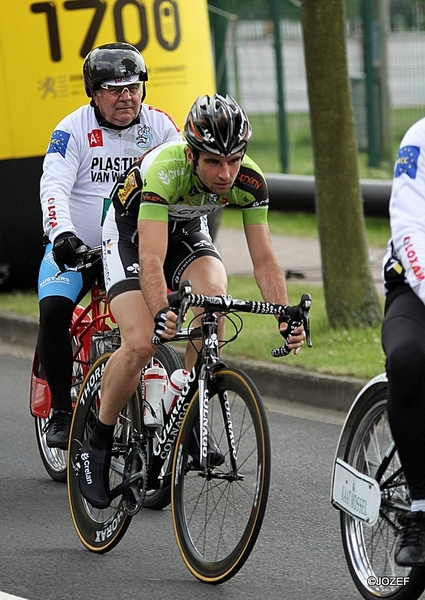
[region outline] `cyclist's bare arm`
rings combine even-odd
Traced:
[[[289,304],[289,301],[285,277],[282,269],[279,264],[272,245],[268,226],[260,224],[252,224],[244,226],[247,243],[253,265],[256,282],[265,301],[285,304]],[[305,332],[302,324],[292,332],[289,347],[295,354],[298,354],[305,340]],[[282,333],[286,331],[287,327],[287,323],[281,323],[279,328]]]

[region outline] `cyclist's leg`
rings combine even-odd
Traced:
[[[396,443],[407,482],[412,502],[411,511],[404,520],[402,533],[394,557],[399,565],[410,566],[425,566],[425,437],[423,429],[425,414],[425,381],[423,373],[423,367],[425,360],[425,305],[407,285],[388,297],[382,337],[384,349],[387,357],[388,393],[388,414],[393,437]]]
[[[108,361],[102,377],[101,392],[101,403],[98,420],[92,435],[86,440],[80,452],[84,455],[90,477],[86,478],[86,471],[82,470],[79,478],[81,493],[96,507],[108,506],[110,499],[107,474],[109,470],[110,452],[114,427],[120,412],[134,392],[139,382],[141,369],[147,364],[154,351],[154,347],[151,343],[153,331],[153,320],[140,292],[138,277],[138,252],[134,234],[135,230],[128,222],[117,216],[114,210],[110,210],[106,217],[103,230],[103,257],[105,273],[105,283],[109,298],[111,310],[120,329],[121,345]]]
[[[405,291],[395,297],[386,310],[382,333],[383,345],[387,358],[388,394],[388,414],[393,436],[402,462],[412,499],[425,499],[425,437],[423,426],[425,415],[425,383],[423,367],[425,360],[425,306],[412,290],[406,287]]]
[[[71,385],[73,362],[73,354],[69,332],[70,324],[74,307],[83,290],[92,284],[88,279],[92,275],[87,275],[85,281],[80,273],[67,273],[55,278],[58,268],[51,253],[51,244],[48,244],[40,267],[39,280],[39,302],[40,322],[38,340],[38,353],[41,364],[52,395],[53,417],[50,421],[46,436],[47,446],[66,449],[70,425],[71,403]]]
[[[140,290],[130,290],[115,296],[111,301],[111,309],[120,330],[121,338],[121,346],[112,356],[108,362],[103,375],[101,391],[102,401],[99,416],[100,420],[106,424],[114,424],[121,408],[123,407],[134,392],[140,380],[140,372],[149,361],[155,351],[155,347],[151,343],[154,325],[152,317],[144,301]]]
[[[120,330],[121,345],[108,362],[102,381],[102,401],[99,417],[102,422],[111,425],[115,422],[119,412],[134,392],[139,382],[141,370],[149,361],[156,348],[151,343],[154,327],[153,320],[141,293],[139,282],[137,223],[121,217],[111,207],[106,216],[102,231],[103,243],[103,261],[105,273],[105,284],[112,312]]]

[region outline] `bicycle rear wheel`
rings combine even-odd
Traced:
[[[177,440],[173,464],[172,487],[172,517],[177,543],[185,564],[195,577],[204,582],[215,584],[227,581],[239,571],[251,553],[261,528],[266,508],[269,488],[271,460],[270,440],[266,414],[259,394],[251,380],[241,372],[233,369],[223,368],[214,374],[208,384],[209,402],[209,432],[226,460],[221,466],[203,470],[196,467],[196,457],[191,457],[190,450],[193,431],[199,417],[199,392],[196,393],[188,409]]]
[[[91,368],[83,384],[74,413],[71,427],[68,463],[68,499],[72,520],[78,536],[85,547],[94,552],[101,553],[107,552],[116,546],[122,538],[127,530],[132,518],[127,509],[125,494],[115,497],[107,509],[97,509],[90,505],[80,493],[78,479],[79,467],[79,455],[82,444],[92,432],[97,419],[100,403],[100,386],[104,369],[112,353],[107,353],[98,358]],[[114,434],[114,446],[109,477],[111,490],[122,482],[126,475],[126,465],[123,453],[129,446],[133,433],[141,431],[141,401],[138,389],[121,412],[116,424]]]
[[[341,511],[340,522],[344,552],[352,578],[361,595],[367,600],[386,598],[393,600],[415,600],[420,597],[425,588],[425,568],[404,568],[397,565],[394,559],[394,552],[400,527],[400,519],[410,506],[410,499],[400,460],[393,441],[387,415],[387,388],[380,387],[369,398],[361,409],[354,424],[345,452],[344,460],[360,472],[376,479],[381,489],[381,502],[378,521],[371,527]]]
[[[40,456],[44,467],[49,476],[54,480],[63,483],[67,481],[67,451],[56,448],[48,448],[46,440],[46,428],[53,411],[45,418],[34,416],[35,435]],[[73,405],[76,402],[81,385],[84,378],[83,369],[81,363],[74,361],[73,365],[71,389],[71,398]],[[36,350],[33,368],[34,373],[40,380],[45,380],[45,378],[42,366],[38,360],[38,354]],[[72,342],[73,352],[76,347],[77,340],[73,337]],[[34,393],[32,387],[30,393]]]
[[[161,474],[161,479],[158,489],[151,489],[146,491],[143,507],[153,510],[160,510],[168,506],[171,501],[171,491],[168,474],[170,474],[172,461],[172,455],[170,452],[170,456],[164,465]],[[156,350],[153,360],[153,365],[159,365],[166,369],[168,376],[177,369],[183,368],[182,362],[174,349],[167,345],[159,345]]]

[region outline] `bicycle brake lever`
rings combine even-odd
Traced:
[[[188,280],[184,280],[181,285],[178,291],[172,292],[167,295],[167,299],[169,303],[170,308],[174,309],[178,309],[178,316],[176,324],[177,330],[180,331],[185,318],[188,307],[188,302],[187,297],[191,292],[191,282]]]
[[[305,331],[307,346],[312,348],[312,343],[310,335],[310,322],[309,313],[311,306],[311,296],[308,294],[303,294],[300,303],[295,306],[287,307],[287,311],[286,318],[281,319],[289,323],[288,329],[284,332],[284,338],[287,339],[292,333],[302,322]],[[271,352],[272,356],[277,358],[278,357],[287,356],[291,351],[288,347],[288,342],[286,341],[283,347],[274,348]]]
[[[312,343],[310,333],[310,317],[309,313],[311,306],[312,302],[310,294],[303,294],[301,300],[300,304],[301,310],[301,315],[304,329],[306,337],[306,342],[308,347],[311,348],[313,344]]]
[[[176,324],[177,330],[180,331],[182,327],[184,321],[188,310],[188,303],[189,305],[188,297],[191,292],[191,282],[188,280],[184,280],[179,290],[180,308]]]

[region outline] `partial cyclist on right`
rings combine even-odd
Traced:
[[[396,161],[390,203],[390,238],[383,264],[384,289],[386,298],[382,328],[382,344],[386,357],[386,371],[375,376],[363,386],[354,400],[345,418],[336,449],[332,475],[331,502],[339,511],[342,545],[351,577],[361,595],[367,600],[386,598],[393,600],[417,600],[425,590],[425,460],[425,210],[425,117],[409,128],[400,144]]]
[[[397,447],[404,472],[411,500],[410,511],[403,517],[401,533],[395,551],[395,562],[401,566],[425,566],[425,117],[408,128],[401,142],[396,162],[389,209],[390,217],[391,237],[384,263],[384,280],[386,296],[385,313],[382,330],[382,341],[385,354],[388,383],[388,416],[392,434]]]

